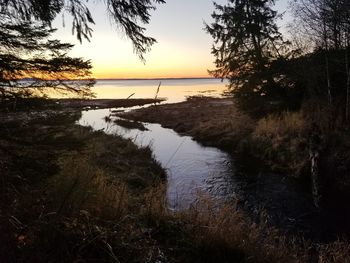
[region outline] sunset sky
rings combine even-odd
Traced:
[[[59,28],[55,36],[63,41],[76,44],[70,55],[83,57],[92,61],[94,78],[137,78],[208,77],[207,69],[214,69],[213,61],[214,59],[210,52],[212,41],[211,37],[203,30],[205,22],[211,22],[210,14],[213,10],[212,0],[167,0],[165,4],[158,6],[157,10],[153,12],[151,22],[147,27],[147,35],[154,37],[158,42],[152,47],[152,51],[145,55],[146,63],[142,63],[134,53],[131,42],[110,23],[110,19],[106,14],[104,5],[90,2],[90,9],[96,23],[93,27],[94,31],[91,42],[84,41],[81,45],[72,34],[69,18],[64,18],[65,24],[64,28],[62,16],[57,18],[53,26]],[[287,11],[287,0],[279,0],[275,7],[281,12]],[[218,3],[225,3],[227,0],[217,0]],[[280,21],[282,27],[286,21]]]

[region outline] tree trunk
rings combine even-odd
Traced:
[[[318,207],[319,207],[320,201],[320,192],[319,187],[320,189],[319,182],[319,152],[316,150],[310,150],[309,155],[310,155],[311,167],[311,173],[312,191],[313,201],[315,206]]]
[[[349,58],[349,45],[347,45],[346,50],[345,56],[346,68],[347,83],[346,86],[346,122],[348,125],[349,121],[349,105],[350,87],[350,75]]]
[[[320,175],[319,170],[319,160],[321,148],[321,143],[322,143],[321,139],[319,135],[319,130],[315,124],[314,123],[312,133],[310,137],[309,144],[310,171],[311,175],[312,191],[313,201],[315,206],[318,207],[320,206],[321,195],[320,192],[320,184],[319,179]]]
[[[329,61],[328,56],[327,52],[328,53],[328,49],[326,50],[327,54],[326,52],[325,58],[326,64],[326,70],[327,86],[328,98],[328,102],[329,106],[332,106],[332,102],[331,85],[330,75],[329,66]]]
[[[323,34],[324,34],[323,38],[325,47],[325,55],[326,73],[327,86],[328,98],[328,103],[330,107],[332,104],[331,84],[330,76],[329,63],[328,53],[329,49],[328,45],[327,28],[326,23],[327,22],[323,21],[324,25],[322,26],[324,26],[323,30],[324,30]]]

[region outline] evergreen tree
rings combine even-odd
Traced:
[[[215,62],[216,66],[215,70],[209,71],[213,76],[223,78],[229,79],[231,88],[233,93],[239,100],[244,108],[252,110],[260,110],[261,106],[266,103],[266,99],[275,100],[281,95],[282,91],[274,78],[270,68],[271,63],[281,57],[280,54],[280,47],[283,42],[280,34],[276,25],[277,13],[269,7],[275,2],[272,0],[229,0],[226,5],[220,5],[214,2],[215,10],[212,15],[214,22],[206,27],[207,32],[213,37],[214,41],[212,52],[216,58]]]
[[[80,41],[84,38],[89,40],[92,35],[92,30],[91,26],[94,22],[92,15],[86,4],[88,0],[0,0],[0,100],[3,101],[9,98],[29,96],[39,90],[43,92],[47,86],[63,92],[73,92],[82,95],[91,95],[90,88],[94,82],[86,78],[90,75],[91,63],[81,58],[71,58],[66,54],[73,46],[69,44],[61,43],[57,40],[48,40],[52,31],[51,24],[58,14],[70,13],[72,20],[72,30]],[[155,3],[164,3],[164,0],[139,0],[135,1],[123,0],[107,0],[103,2],[106,6],[107,12],[116,24],[132,41],[136,52],[143,61],[143,54],[150,49],[151,45],[157,41],[155,39],[144,35],[145,28],[141,25],[149,23],[151,10],[155,9]],[[22,78],[30,78],[30,82],[17,81]]]
[[[49,29],[44,25],[27,22],[12,22],[10,17],[0,16],[0,99],[2,102],[20,97],[28,97],[32,95],[39,95],[44,94],[45,89],[49,87],[62,92],[72,92],[83,96],[91,95],[90,88],[95,81],[87,78],[90,74],[91,65],[90,61],[79,58],[68,57],[67,53],[73,46],[73,45],[54,40],[49,40],[50,34],[55,30]],[[21,81],[22,78],[29,79],[29,81]]]

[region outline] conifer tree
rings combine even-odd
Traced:
[[[74,93],[84,96],[91,95],[90,88],[93,85],[94,81],[88,78],[90,74],[91,65],[90,61],[79,58],[68,57],[67,52],[74,46],[70,44],[62,43],[58,40],[50,40],[50,36],[54,29],[48,29],[45,25],[31,22],[12,22],[9,17],[0,16],[0,98],[3,102],[9,100],[20,97],[28,97],[34,95],[42,95],[47,87],[67,93],[67,92]],[[27,82],[22,80],[27,78]]]
[[[79,40],[90,39],[92,35],[92,30],[91,26],[94,22],[93,15],[87,6],[88,0],[0,0],[0,90],[1,100],[16,97],[29,96],[38,91],[43,91],[48,87],[65,92],[72,92],[82,95],[91,95],[90,88],[93,84],[93,80],[86,78],[90,76],[91,62],[80,58],[71,58],[66,53],[74,46],[55,40],[49,40],[52,31],[51,24],[58,14],[69,14],[72,18],[72,30]],[[155,9],[155,4],[166,2],[162,0],[139,0],[135,1],[125,0],[107,0],[102,2],[106,7],[106,11],[119,29],[132,41],[136,53],[143,61],[143,56],[156,41],[154,38],[146,36],[143,25],[149,23],[151,10]],[[17,81],[24,78],[29,78],[30,82]]]
[[[280,46],[283,42],[282,37],[277,28],[276,21],[278,16],[277,12],[271,9],[271,5],[275,2],[272,0],[229,0],[226,5],[221,5],[214,2],[215,10],[212,16],[214,22],[206,27],[207,32],[213,37],[214,43],[212,51],[216,59],[215,61],[216,69],[209,72],[214,76],[221,78],[225,78],[229,79],[231,88],[234,95],[239,98],[242,105],[251,109],[264,102],[262,98],[276,99],[281,94],[281,90],[276,82],[270,69],[271,63],[280,57]]]

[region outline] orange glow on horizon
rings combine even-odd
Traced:
[[[107,51],[98,53],[99,60],[93,63],[92,76],[96,78],[114,78],[118,79],[127,78],[180,78],[203,77],[210,77],[207,71],[207,69],[213,68],[213,65],[208,57],[202,58],[201,54],[197,54],[193,51],[188,51],[189,53],[182,54],[182,53],[174,48],[170,49],[164,47],[159,49],[155,49],[149,57],[146,57],[146,62],[144,65],[135,55],[127,57],[115,57],[108,53],[109,48]],[[190,52],[192,56],[188,55]]]
[[[146,79],[169,78],[207,78],[212,76],[207,73],[204,73],[200,71],[188,71],[184,70],[172,71],[171,73],[167,72],[154,71],[152,72],[144,71],[146,72],[140,72],[136,70],[126,70],[120,71],[108,69],[106,70],[99,70],[93,71],[92,76],[97,79]]]
[[[153,75],[126,75],[128,76],[121,75],[115,74],[117,75],[97,74],[99,75],[93,75],[92,78],[95,79],[142,79],[189,79],[194,78],[192,79],[201,78],[210,78],[213,76],[207,75],[183,75],[185,74],[179,75]]]

